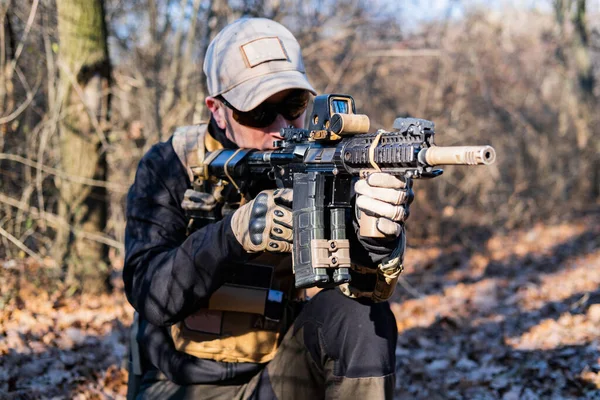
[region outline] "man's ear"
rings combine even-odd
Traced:
[[[205,103],[207,107],[211,112],[213,117],[220,129],[226,129],[225,107],[223,105],[219,100],[210,96],[206,96]]]

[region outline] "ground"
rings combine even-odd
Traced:
[[[423,244],[409,248],[405,262],[406,268],[392,304],[397,321],[399,336],[397,351],[397,399],[600,399],[600,215],[592,214],[558,225],[539,224],[529,229],[517,230],[484,238],[465,233],[461,245]],[[74,295],[53,289],[40,272],[46,267],[26,259],[0,261],[0,399],[72,398],[77,399],[123,399],[126,392],[127,373],[124,367],[127,350],[128,327],[131,323],[133,310],[126,301],[116,272],[117,289],[113,295],[91,296]]]

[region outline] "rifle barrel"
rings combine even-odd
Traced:
[[[421,150],[418,155],[419,161],[430,166],[447,165],[488,165],[495,162],[496,154],[494,148],[488,145],[482,146],[434,146]]]

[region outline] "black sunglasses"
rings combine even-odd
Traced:
[[[220,95],[215,97],[233,111],[233,118],[242,125],[250,127],[263,128],[270,125],[274,122],[278,115],[282,115],[288,121],[294,120],[301,116],[308,106],[309,96],[309,92],[305,90],[294,90],[280,102],[274,103],[268,103],[264,102],[252,110],[245,112],[239,111]]]

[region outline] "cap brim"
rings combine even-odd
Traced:
[[[228,91],[221,94],[233,107],[240,111],[249,111],[255,108],[268,98],[277,93],[289,89],[304,89],[310,91],[313,95],[317,95],[316,91],[310,84],[307,79],[305,74],[294,70],[289,71],[281,71],[268,75],[261,76],[242,83]]]

